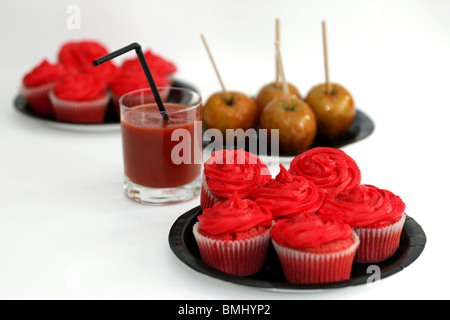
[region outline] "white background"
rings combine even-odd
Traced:
[[[0,299],[394,299],[449,299],[449,228],[448,183],[450,176],[447,156],[449,117],[450,0],[373,1],[297,1],[277,0],[177,1],[171,0],[113,1],[4,1],[0,13],[0,92]],[[23,75],[44,58],[55,61],[57,51],[64,41],[82,39],[99,40],[112,51],[134,41],[174,61],[179,69],[176,77],[196,86],[205,99],[220,87],[199,36],[204,33],[228,89],[255,95],[259,88],[274,79],[274,34],[275,18],[281,18],[281,46],[287,79],[296,85],[304,96],[313,85],[324,81],[321,22],[327,20],[331,80],[342,84],[351,92],[358,107],[374,120],[376,129],[369,138],[343,148],[360,166],[363,182],[389,189],[402,197],[407,206],[407,213],[424,228],[428,240],[425,250],[418,260],[401,272],[372,285],[317,292],[280,293],[223,282],[196,272],[179,261],[170,250],[167,240],[169,229],[177,217],[200,203],[198,198],[183,204],[155,207],[139,205],[127,199],[122,192],[122,162],[120,129],[88,131],[54,127],[18,113],[13,106]],[[80,30],[71,30],[66,26],[68,5],[78,5],[81,11]]]

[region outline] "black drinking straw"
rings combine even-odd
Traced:
[[[101,64],[119,56],[132,50],[135,50],[141,65],[154,96],[159,109],[164,119],[167,120],[169,119],[164,106],[158,90],[150,71],[150,70],[143,54],[141,46],[136,42],[117,50],[110,53],[104,56],[94,60],[93,61],[94,66],[97,66]]]

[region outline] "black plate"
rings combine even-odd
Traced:
[[[382,262],[374,264],[366,264],[354,263],[351,274],[351,278],[346,281],[323,284],[291,284],[286,282],[282,270],[281,265],[272,244],[270,244],[267,255],[266,262],[261,271],[253,275],[246,277],[241,277],[230,275],[210,267],[202,262],[196,242],[192,232],[193,225],[197,222],[197,217],[201,212],[200,205],[185,213],[176,220],[171,229],[169,235],[169,243],[172,250],[177,257],[188,266],[197,271],[215,278],[229,282],[248,286],[279,290],[312,290],[337,288],[365,284],[373,278],[373,270],[369,266],[377,265],[381,270],[380,278],[382,279],[399,272],[411,264],[419,257],[423,250],[426,243],[426,237],[424,232],[420,225],[411,217],[407,216],[401,236],[399,248],[391,258]]]
[[[356,110],[355,118],[350,127],[349,132],[347,136],[343,138],[331,141],[327,141],[316,139],[311,147],[311,148],[318,147],[323,147],[340,148],[350,144],[361,140],[369,136],[373,132],[375,127],[374,123],[370,117],[360,110]],[[269,145],[261,154],[258,147],[258,155],[270,155],[271,153]],[[240,148],[235,145],[224,145],[223,148],[232,149]],[[298,154],[289,154],[280,152],[280,156],[284,156],[288,157],[292,156],[296,156]],[[207,139],[203,141],[203,147],[205,147],[212,142]],[[248,144],[244,146],[245,151],[250,151]],[[234,141],[231,143],[235,143]]]
[[[14,106],[16,110],[25,115],[35,119],[47,121],[51,123],[61,124],[65,124],[73,126],[79,126],[88,127],[97,126],[95,127],[102,126],[115,125],[120,124],[120,120],[117,114],[112,105],[109,106],[107,112],[105,116],[105,121],[100,124],[90,124],[76,123],[61,121],[57,120],[54,115],[42,115],[36,114],[26,101],[24,97],[19,94],[14,101]],[[198,92],[198,90],[191,85],[182,81],[174,79],[173,86],[192,90]]]

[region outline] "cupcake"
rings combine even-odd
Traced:
[[[316,213],[322,205],[325,195],[323,191],[310,181],[300,176],[295,176],[289,173],[287,169],[280,163],[280,172],[276,177],[258,189],[253,193],[252,198],[257,204],[268,209],[272,214],[275,220],[282,218],[291,218],[296,216]]]
[[[58,58],[60,63],[75,69],[81,73],[92,73],[99,79],[107,84],[117,75],[119,69],[112,61],[108,61],[98,66],[93,66],[93,60],[97,59],[109,53],[106,47],[97,41],[84,40],[84,41],[67,42],[61,47],[58,53]]]
[[[272,227],[270,233],[274,247],[282,266],[283,272],[287,282],[298,284],[314,284],[344,281],[350,279],[352,266],[359,243],[358,236],[352,230],[350,226],[332,217],[312,215],[290,219],[279,219]]]
[[[198,221],[193,228],[193,233],[199,249],[202,262],[214,268],[222,271],[226,273],[238,276],[247,276],[258,272],[264,264],[267,251],[270,242],[269,231],[272,224],[272,214],[267,210],[258,206],[255,202],[250,199],[241,199],[236,191],[231,198],[223,202],[218,202],[211,208],[205,209],[202,214],[198,216]]]
[[[361,181],[361,173],[355,161],[343,151],[339,149],[324,147],[316,147],[298,155],[291,162],[289,169],[290,174],[304,177],[310,180],[320,188],[327,194],[335,194],[343,191],[347,191],[358,187]]]
[[[53,107],[54,112],[57,120],[61,121],[79,123],[101,123],[104,121],[109,99],[104,82],[91,74],[83,74],[79,73],[67,78],[55,85],[53,89],[49,94]]]
[[[154,53],[150,50],[147,50],[143,53],[150,70],[151,70],[152,76],[157,77],[164,77],[168,83],[169,86],[172,85],[172,78],[173,74],[177,71],[176,65],[172,62],[166,59],[160,55]],[[128,59],[123,62],[122,67],[123,70],[142,70],[142,68],[139,60],[136,56],[135,58]]]
[[[271,174],[267,166],[255,155],[243,150],[228,150],[224,149],[216,152],[205,162],[202,179],[201,198],[201,205],[202,209],[209,208],[217,201],[223,201],[230,198],[236,190],[241,198],[249,198],[255,190],[271,180]]]
[[[143,72],[142,68],[137,69],[122,69],[114,79],[109,83],[109,87],[113,104],[117,115],[120,115],[120,108],[118,100],[123,95],[129,92],[149,87],[149,84],[144,72]],[[159,76],[158,74],[152,75],[157,87],[164,87],[168,89],[158,91],[163,101],[167,99],[169,92],[169,83],[165,77]],[[146,102],[152,102],[151,100],[146,100]],[[153,102],[155,101],[153,98]]]
[[[362,263],[374,263],[383,261],[391,257],[398,249],[402,230],[406,218],[404,202],[390,191],[382,189],[369,185],[362,185],[357,189],[355,189],[350,192],[345,192],[327,197],[318,214],[321,216],[332,216],[340,219],[351,226],[358,235],[361,242],[360,246],[356,254],[355,261]]]
[[[55,85],[59,81],[60,81],[72,73],[71,69],[59,63],[53,64],[49,63],[45,58],[40,64],[35,67],[23,77],[22,84],[20,91],[27,102],[35,113],[41,115],[48,115],[53,114],[53,111],[51,103],[49,99],[49,92]]]

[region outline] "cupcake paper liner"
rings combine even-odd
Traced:
[[[284,274],[287,282],[297,284],[315,284],[349,280],[350,279],[352,266],[356,252],[360,243],[357,233],[353,232],[356,240],[350,247],[343,251],[330,253],[315,253],[305,252],[295,249],[281,246],[276,241],[272,240],[273,245],[281,263]]]
[[[374,263],[383,261],[390,258],[397,250],[399,246],[401,234],[406,217],[405,212],[399,221],[383,228],[355,228],[354,231],[358,234],[361,243],[355,257],[355,262],[364,263]]]
[[[49,92],[55,84],[55,82],[46,84],[35,87],[28,88],[24,86],[20,87],[20,92],[23,96],[34,112],[40,115],[48,115],[53,114],[53,109],[52,104],[49,97]]]
[[[249,239],[232,241],[218,240],[207,237],[198,232],[198,222],[193,226],[193,231],[200,253],[202,262],[214,268],[229,274],[239,276],[247,276],[260,271],[264,264],[268,247],[270,242],[269,230],[266,232]]]
[[[110,97],[108,93],[102,98],[91,101],[68,101],[57,98],[51,90],[49,96],[52,103],[54,112],[57,120],[61,121],[77,123],[101,123],[104,121]]]
[[[206,209],[207,208],[212,208],[215,202],[219,201],[219,199],[212,194],[207,185],[205,176],[203,175],[202,179],[201,188],[200,202],[202,210]]]

